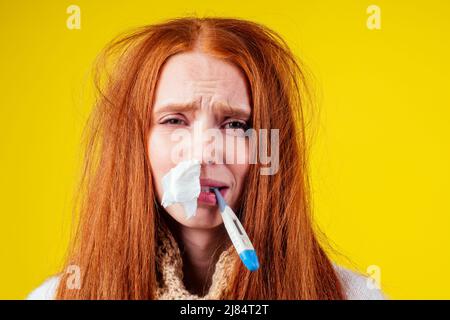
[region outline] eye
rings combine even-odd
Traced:
[[[245,131],[246,130],[250,127],[249,126],[246,121],[240,121],[234,120],[236,121],[230,121],[224,124],[224,128],[227,129],[241,129]]]
[[[161,122],[159,123],[161,124],[178,125],[185,125],[186,123],[183,119],[174,117],[170,118],[168,118],[164,120]]]

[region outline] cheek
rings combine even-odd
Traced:
[[[229,167],[232,172],[234,177],[236,181],[236,185],[239,187],[240,191],[245,187],[245,182],[250,166],[249,164],[236,164],[234,165],[229,166]]]
[[[169,135],[164,134],[157,131],[153,131],[149,133],[148,144],[148,150],[147,150],[151,168],[151,172],[153,179],[154,184],[156,188],[156,195],[160,203],[161,201],[163,192],[162,187],[162,178],[166,172],[168,172],[174,165],[171,159],[171,146],[172,142]]]
[[[225,149],[226,155],[230,159],[234,159],[234,161],[230,163],[230,162],[227,163],[227,167],[234,179],[233,194],[232,198],[230,202],[231,206],[235,209],[240,206],[240,197],[246,187],[246,179],[248,172],[250,168],[249,159],[250,161],[249,152],[249,143],[248,139],[239,137],[234,137],[234,144],[227,144]]]
[[[237,165],[241,166],[245,164],[248,165],[250,158],[249,149],[250,151],[250,142],[248,137],[243,137],[239,135],[224,135],[223,142],[224,142],[223,146],[224,160],[226,164]],[[240,172],[244,169],[239,169]]]
[[[232,196],[229,202],[229,204],[236,212],[241,205],[242,198],[241,200],[242,195],[247,187],[246,180],[250,165],[246,164],[236,164],[232,165],[227,165],[228,169],[233,176],[234,180],[234,185],[232,191]]]

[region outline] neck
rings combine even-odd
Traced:
[[[183,262],[183,272],[184,276],[183,280],[186,287],[192,293],[202,296],[206,294],[211,284],[214,268],[220,255],[226,247],[227,241],[227,236],[226,231],[223,225],[210,229],[197,229],[184,226],[173,220],[170,224],[172,232],[179,246]]]

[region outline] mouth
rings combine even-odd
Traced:
[[[226,195],[229,189],[228,185],[222,182],[216,180],[206,179],[200,179],[201,191],[199,196],[198,199],[199,202],[204,204],[215,205],[217,204],[217,200],[214,192],[212,188],[218,188],[219,191],[224,198],[225,198]]]

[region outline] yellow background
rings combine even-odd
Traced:
[[[61,265],[68,239],[71,222],[71,199],[80,157],[80,134],[90,107],[89,71],[95,56],[111,37],[129,28],[187,14],[229,16],[245,18],[263,23],[281,33],[297,54],[304,59],[315,75],[320,109],[314,142],[313,173],[315,214],[320,225],[342,254],[350,258],[354,266],[363,272],[370,264],[380,267],[383,290],[392,298],[450,298],[450,238],[449,171],[450,155],[449,66],[450,2],[433,0],[423,1],[245,1],[159,1],[2,1],[0,5],[0,31],[1,39],[0,62],[0,200],[0,299],[23,298]],[[376,3],[381,9],[381,30],[370,30],[366,27],[367,7]],[[66,9],[71,3],[81,7],[81,30],[68,30]]]

